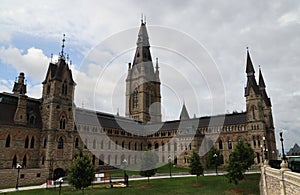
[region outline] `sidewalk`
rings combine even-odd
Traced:
[[[14,189],[16,188],[0,189],[0,193],[4,193],[11,192],[27,190],[52,188],[57,188],[60,186],[58,185],[47,185],[45,182],[44,184],[35,186],[31,186],[21,187],[20,186],[18,190]],[[170,175],[168,174],[164,174],[158,175],[158,174],[150,178],[153,179],[157,179],[170,178]],[[172,173],[172,178],[189,177],[195,177],[195,175],[185,174],[181,174],[179,175],[174,173],[173,175]],[[146,180],[147,178],[148,177],[133,176],[135,177],[130,177],[130,181],[142,180]],[[246,171],[245,175],[246,174],[251,174],[260,173],[260,171]],[[217,174],[215,173],[212,172],[208,173],[204,173],[204,176],[213,176]],[[123,178],[120,178],[116,179],[112,179],[112,182],[118,182],[123,181]],[[108,181],[106,180],[104,181],[99,181],[93,182],[94,184],[103,183],[108,183]],[[218,172],[218,175],[224,175],[227,173],[222,171],[223,172]],[[62,184],[62,188],[64,186],[68,186],[68,184]]]

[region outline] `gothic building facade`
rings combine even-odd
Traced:
[[[158,60],[153,64],[146,24],[142,21],[138,35],[137,45],[133,63],[128,63],[128,74],[125,83],[126,85],[126,102],[125,117],[86,109],[78,108],[74,105],[74,93],[76,85],[62,48],[58,62],[50,63],[43,83],[42,97],[38,99],[27,97],[26,92],[25,75],[21,72],[13,87],[13,93],[0,92],[0,171],[1,175],[9,178],[18,163],[23,166],[23,180],[28,183],[32,182],[43,181],[47,178],[58,178],[66,172],[72,160],[78,153],[79,146],[91,156],[93,163],[98,167],[109,165],[119,167],[126,158],[129,165],[138,164],[143,151],[151,149],[158,153],[160,163],[167,163],[169,158],[179,166],[189,166],[189,157],[194,150],[201,154],[203,163],[205,163],[204,154],[213,146],[219,150],[225,163],[236,144],[240,141],[248,142],[255,151],[255,164],[257,165],[262,162],[263,157],[261,146],[265,141],[268,159],[276,159],[277,155],[274,132],[271,101],[266,92],[266,87],[261,70],[259,70],[259,81],[256,81],[254,69],[248,49],[246,63],[247,85],[245,89],[246,112],[195,118],[190,118],[187,107],[183,105],[179,119],[175,120],[162,122],[161,109],[161,101],[160,76]],[[0,186],[12,185],[3,181]],[[36,176],[36,180],[25,180]]]

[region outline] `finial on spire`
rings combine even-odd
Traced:
[[[143,24],[143,13],[141,13],[141,24]]]
[[[157,72],[159,68],[158,63],[158,58],[156,58],[156,70]]]
[[[63,34],[62,45],[62,49],[60,55],[61,58],[64,58],[64,50],[65,44],[64,46],[65,40],[65,34]]]
[[[247,52],[249,49],[248,45],[246,48]]]

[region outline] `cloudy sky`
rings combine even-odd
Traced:
[[[283,128],[286,148],[287,150],[299,141],[300,117],[299,86],[300,60],[299,56],[300,46],[300,4],[299,0],[289,1],[246,1],[130,1],[26,1],[2,0],[0,8],[0,91],[11,91],[15,78],[21,70],[25,72],[29,96],[40,98],[42,85],[52,52],[54,56],[52,61],[56,60],[61,48],[62,34],[66,34],[65,52],[70,56],[74,78],[77,83],[75,95],[76,106],[112,113],[120,112],[124,116],[125,100],[125,82],[128,62],[132,62],[142,12],[146,18],[153,60],[158,56],[162,86],[162,108],[164,120],[177,119],[184,101],[190,114],[200,116],[228,113],[245,110],[244,88],[246,83],[245,64],[246,47],[248,47],[258,76],[258,66],[261,66],[267,87],[267,92],[272,101],[274,121],[277,135],[279,129]]]

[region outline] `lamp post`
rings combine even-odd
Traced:
[[[264,159],[263,154],[264,156],[263,149],[263,145],[260,145],[261,150],[262,162],[263,165]]]
[[[168,157],[169,164],[170,174],[170,178],[172,178],[171,168],[172,166],[172,158],[170,154]]]
[[[62,177],[61,179],[60,177],[58,181],[59,181],[59,195],[61,194],[61,189],[63,181]]]
[[[267,162],[268,158],[267,151],[268,151],[266,147],[266,138],[263,136],[264,150],[265,159]]]
[[[283,129],[280,129],[279,133],[280,137],[281,144],[282,150],[282,160],[285,161],[286,161],[286,158],[284,150],[283,137],[282,138],[283,134]]]
[[[22,169],[22,167],[18,162],[16,166],[16,167],[18,171],[16,185],[16,190],[18,190],[19,181],[19,177],[20,169]]]
[[[218,175],[217,168],[217,159],[218,155],[215,153],[213,156],[215,163],[216,175]]]
[[[124,171],[124,181],[127,188],[128,186],[128,182],[129,184],[128,178],[128,174],[127,176],[126,171],[127,163],[128,163],[126,159],[124,157],[124,161],[123,159],[122,163]]]

